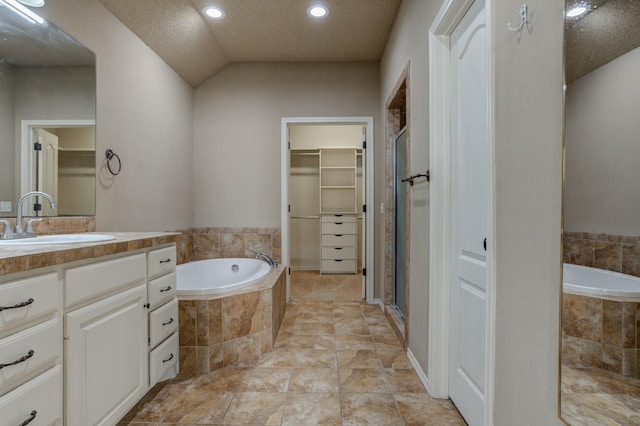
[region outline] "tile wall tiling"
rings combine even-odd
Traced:
[[[224,227],[209,227],[205,228],[194,228],[178,231],[183,234],[178,249],[179,264],[191,261],[208,259],[237,257],[244,258],[254,258],[257,253],[264,252],[280,262],[282,257],[281,236],[281,228],[277,227],[262,228],[258,227],[238,227],[234,228]]]
[[[583,367],[587,366],[600,368],[620,374],[638,377],[638,337],[640,333],[638,326],[638,319],[639,303],[621,302],[568,294],[563,294],[562,326],[563,338],[563,365]]]
[[[91,232],[96,232],[96,221],[94,216],[61,216],[59,217],[43,217],[42,220],[34,223],[33,228],[36,233],[41,235],[60,234]],[[7,218],[11,224],[15,227],[16,218]],[[23,226],[25,226],[27,219],[32,219],[32,217],[24,217]]]
[[[629,376],[640,377],[640,303],[618,302],[563,294],[563,363],[571,365],[591,365]],[[578,264],[640,277],[640,236],[629,236],[565,231],[564,236],[563,259],[565,263]]]
[[[640,277],[640,236],[628,236],[565,231],[564,236],[563,258],[565,263],[587,266],[618,272]]]

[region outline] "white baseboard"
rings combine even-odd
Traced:
[[[407,357],[408,357],[418,376],[423,384],[427,390],[428,392],[429,390],[429,381],[427,376],[422,369],[422,368],[417,360],[409,348],[407,348]]]
[[[375,304],[377,304],[384,313],[384,306],[383,302],[379,299],[373,299],[372,303]]]

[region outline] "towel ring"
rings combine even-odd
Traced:
[[[118,175],[120,173],[122,165],[120,157],[114,152],[110,149],[107,149],[105,154],[107,161],[107,167],[110,173],[114,176]],[[114,172],[114,171],[111,166],[111,162],[114,158],[117,159],[117,171]]]

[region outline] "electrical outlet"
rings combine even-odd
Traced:
[[[12,210],[12,202],[10,201],[0,201],[0,212],[11,212]]]

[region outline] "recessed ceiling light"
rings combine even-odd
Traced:
[[[320,5],[315,5],[311,7],[310,7],[307,12],[309,16],[313,17],[314,18],[322,18],[327,16],[329,12],[328,8],[324,6]]]
[[[212,18],[216,19],[220,19],[224,18],[225,14],[222,10],[216,7],[208,7],[203,10],[203,11],[206,15]]]
[[[587,12],[587,7],[583,6],[576,6],[568,11],[567,13],[567,17],[574,18],[572,17],[577,17]]]

